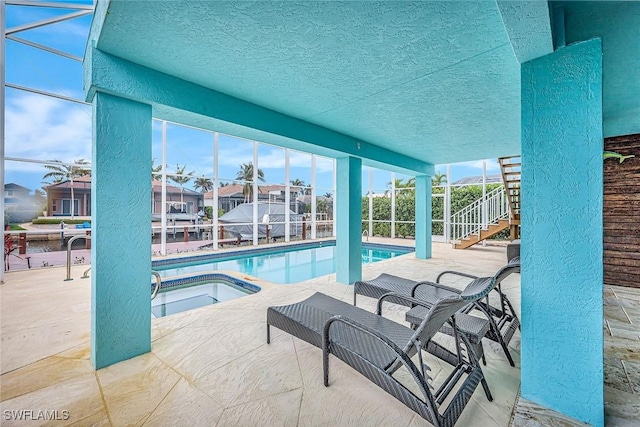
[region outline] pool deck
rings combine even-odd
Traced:
[[[57,410],[60,419],[51,425],[191,425],[195,426],[260,425],[306,426],[311,425],[382,425],[409,426],[430,425],[423,419],[337,359],[331,358],[330,387],[322,386],[321,350],[272,328],[272,344],[266,345],[266,311],[269,306],[297,302],[318,291],[352,303],[353,287],[336,284],[334,274],[292,285],[258,284],[264,288],[255,295],[152,320],[152,352],[97,371],[90,364],[90,281],[78,279],[87,266],[72,266],[73,281],[64,281],[65,268],[43,268],[5,273],[5,283],[0,286],[1,383],[0,402],[4,425],[38,425],[44,422],[7,420],[4,411],[33,410]],[[605,382],[607,426],[632,426],[640,416],[640,289],[605,287]],[[457,426],[516,426],[582,425],[525,402],[517,404],[520,382],[519,353],[520,335],[518,331],[510,346],[517,366],[511,368],[500,348],[485,339],[488,364],[483,368],[495,400],[489,403],[479,387],[458,421]],[[449,245],[434,243],[433,259],[417,261],[413,253],[362,267],[365,280],[384,272],[415,279],[434,279],[439,271],[454,269],[489,276],[506,262],[505,247],[491,246],[455,251]],[[520,275],[511,275],[502,286],[518,310],[520,303]],[[451,368],[430,355],[426,357],[437,385]],[[373,310],[375,300],[360,297],[357,305]],[[389,314],[401,322],[403,310],[391,305]],[[454,286],[463,287],[464,282],[448,282]]]

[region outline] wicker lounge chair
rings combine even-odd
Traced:
[[[482,384],[487,397],[491,401],[492,397],[478,361],[470,347],[465,335],[457,332],[453,315],[471,301],[481,297],[481,293],[474,295],[455,295],[439,300],[433,304],[417,327],[413,329],[381,316],[383,301],[392,298],[401,300],[408,304],[422,305],[421,301],[406,296],[389,294],[382,297],[378,302],[378,310],[375,314],[318,292],[305,300],[294,304],[269,308],[267,312],[267,342],[270,343],[270,327],[274,326],[294,336],[323,349],[323,369],[325,386],[329,386],[329,354],[336,356],[428,421],[437,427],[449,427],[455,424],[478,384]],[[422,361],[422,349],[456,360],[455,368],[436,391],[430,383],[431,379],[424,371],[431,369]],[[431,340],[445,322],[449,322],[456,341],[456,355]],[[393,373],[403,365],[415,382],[421,395],[417,395],[394,377]],[[477,279],[476,286],[468,290],[482,290],[487,289],[487,279]],[[410,359],[416,354],[418,358],[418,366]],[[466,378],[460,383],[466,373]]]
[[[511,274],[520,272],[520,257],[515,257],[494,274],[495,282],[494,291],[498,294],[499,306],[489,304],[489,294],[482,300],[474,302],[464,307],[456,316],[458,327],[468,338],[472,344],[477,357],[486,363],[481,339],[485,337],[497,342],[501,345],[511,366],[516,366],[508,349],[508,345],[520,323],[511,303],[501,289],[501,282]],[[463,291],[439,283],[443,276],[450,274],[466,277],[474,280],[479,277],[455,271],[444,271],[438,276],[435,282],[424,281],[418,282],[387,274],[383,274],[374,279],[367,281],[359,281],[354,284],[354,306],[358,294],[378,299],[382,295],[391,292],[419,299],[429,306],[439,299],[450,296],[459,294]],[[414,325],[420,322],[427,310],[425,304],[412,308],[407,314],[407,321]],[[413,306],[398,298],[392,298],[388,301],[402,305]],[[468,314],[475,309],[482,311],[486,318],[479,317]],[[441,332],[451,335],[453,331],[445,324]]]

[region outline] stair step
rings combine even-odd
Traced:
[[[510,221],[506,219],[501,219],[498,224],[490,224],[487,229],[481,230],[479,235],[475,234],[462,239],[457,243],[454,246],[455,249],[465,249],[474,245],[493,236],[498,233],[509,228]]]

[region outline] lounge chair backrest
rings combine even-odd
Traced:
[[[429,312],[418,327],[411,341],[405,350],[406,353],[408,348],[417,341],[422,343],[426,343],[439,331],[443,324],[459,310],[470,302],[457,295],[451,297],[443,298],[437,301],[429,311]]]
[[[497,281],[495,276],[493,277],[485,277],[477,278],[470,282],[461,293],[460,296],[468,303],[476,301],[484,297],[490,293],[496,285]]]
[[[513,273],[520,273],[520,267],[521,269],[520,260],[520,256],[513,258],[504,266],[498,270],[494,276],[496,280],[496,285],[500,284],[506,277]]]

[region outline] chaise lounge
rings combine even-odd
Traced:
[[[472,302],[460,310],[455,316],[458,328],[468,337],[478,358],[486,362],[482,345],[482,338],[486,337],[500,344],[511,366],[516,366],[508,349],[508,345],[515,332],[521,325],[511,303],[501,288],[501,282],[513,273],[520,273],[520,257],[514,257],[494,275],[494,286],[491,290],[496,291],[499,301],[499,306],[491,305],[488,294],[481,300]],[[412,307],[406,314],[406,320],[413,325],[418,324],[424,316],[428,307],[435,303],[439,299],[461,294],[461,290],[440,284],[440,280],[446,275],[450,274],[477,280],[477,276],[455,271],[446,271],[439,274],[435,282],[424,281],[418,282],[387,274],[383,274],[374,279],[367,281],[359,281],[354,284],[354,307],[356,303],[357,294],[377,299],[390,292],[419,299],[423,304],[413,307],[404,300],[397,298],[390,298],[389,302]],[[446,323],[440,332],[450,335],[454,332]],[[483,318],[468,314],[476,308],[484,314]]]
[[[377,313],[373,313],[317,292],[305,300],[294,304],[267,308],[267,342],[270,343],[270,326],[276,327],[323,350],[323,369],[325,386],[329,386],[329,354],[336,356],[428,421],[437,427],[453,426],[480,382],[490,402],[492,397],[478,361],[465,335],[458,332],[453,315],[471,302],[483,297],[493,286],[493,278],[481,278],[473,281],[463,292],[439,300],[428,306],[423,302],[411,297],[389,293],[378,300]],[[426,314],[414,329],[395,322],[382,316],[382,302],[392,300],[406,304],[426,307]],[[453,370],[436,391],[424,371],[431,369],[422,361],[422,349],[455,362]],[[449,326],[456,341],[455,354],[433,341],[433,337],[446,322]],[[401,367],[405,367],[415,382],[421,395],[417,395],[392,375]],[[417,355],[418,367],[410,358]],[[454,390],[453,398],[448,399]]]

